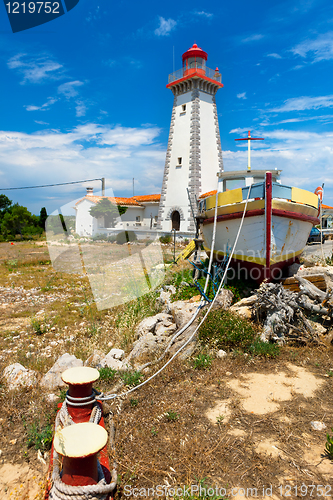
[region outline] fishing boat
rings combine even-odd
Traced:
[[[304,248],[313,225],[319,224],[318,214],[319,200],[317,194],[302,189],[281,184],[279,178],[281,170],[251,170],[249,146],[247,170],[239,171],[219,172],[218,192],[211,192],[201,196],[198,205],[199,210],[198,217],[205,250],[210,255],[212,246],[216,203],[217,209],[215,242],[213,251],[214,261],[221,261],[230,255],[242,220],[243,221],[237,244],[232,255],[231,266],[235,269],[244,271],[245,278],[251,278],[259,283],[265,280],[277,280],[283,278],[283,270],[298,259]],[[249,133],[245,140],[254,140]]]

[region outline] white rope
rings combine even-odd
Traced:
[[[165,369],[186,346],[190,343],[210,312],[221,289],[225,279],[232,257],[236,247],[243,224],[245,216],[249,198],[251,190],[251,186],[250,184],[247,196],[241,221],[236,237],[235,241],[226,266],[223,276],[216,294],[208,309],[203,318],[190,337],[162,367],[150,377],[146,380],[140,384],[120,394],[116,394],[104,395],[97,397],[101,400],[109,400],[126,396],[144,385],[149,382]],[[202,297],[200,304],[193,317],[181,330],[178,335],[188,328],[193,322],[199,311],[202,306],[203,299]],[[215,211],[214,222],[217,216],[217,208]],[[208,273],[206,280],[206,283],[209,278],[209,274]],[[213,253],[214,247],[211,248],[211,253]],[[216,232],[216,224],[214,224],[214,229]],[[215,236],[213,233],[214,243],[215,241]]]

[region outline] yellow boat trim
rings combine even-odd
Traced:
[[[279,199],[273,199],[272,202],[272,208],[275,209],[283,210],[310,216],[315,217],[316,217],[318,213],[318,209],[311,207],[313,206],[298,204],[294,202],[289,202],[285,200]]]
[[[219,193],[218,196],[218,206],[233,204],[242,202],[243,200],[242,188],[239,188],[228,191]],[[214,208],[215,208],[215,203],[216,195],[214,195],[207,198],[206,203],[206,209],[208,210]]]
[[[291,188],[292,192],[292,201],[298,203],[300,203],[312,206],[315,208],[318,208],[318,196],[315,194],[305,190],[299,188],[293,187]]]
[[[232,205],[222,206],[218,206],[217,215],[227,215],[232,213],[243,212],[245,206],[245,202],[241,202],[243,203],[239,203]],[[263,209],[265,205],[265,201],[261,199],[262,200],[256,200],[248,202],[247,211],[250,210]],[[215,203],[214,201],[214,206],[210,210],[206,210],[205,214],[206,214],[207,218],[214,217]]]

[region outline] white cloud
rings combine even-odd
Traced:
[[[282,112],[297,111],[314,109],[325,108],[329,108],[333,107],[333,95],[328,95],[326,96],[316,96],[318,97],[303,96],[295,98],[287,99],[282,106],[271,109],[268,111],[275,112]]]
[[[78,95],[78,91],[77,88],[85,84],[82,82],[77,80],[75,81],[67,82],[63,84],[61,84],[58,88],[58,93],[63,95],[68,99],[74,97]]]
[[[246,94],[246,92],[241,93],[237,94],[237,98],[240,99],[247,99]]]
[[[261,34],[254,34],[242,40],[243,43],[247,43],[260,40],[265,36]]]
[[[106,177],[108,187],[112,187],[117,195],[131,195],[132,180],[135,176],[137,193],[147,194],[160,192],[165,158],[165,148],[158,143],[160,129],[156,127],[143,127],[133,128],[102,126],[91,122],[73,129],[66,133],[55,130],[43,130],[38,133],[29,134],[15,131],[0,131],[0,179],[2,188],[26,185],[50,184],[56,182],[65,182],[83,179]],[[76,197],[68,198],[71,188],[66,187],[56,190],[47,189],[36,192],[16,193],[21,196],[30,197],[25,206],[39,214],[40,206],[46,206],[49,212],[64,204],[66,197],[68,202]],[[51,196],[56,198],[58,205],[53,201],[47,201]],[[86,189],[82,186],[82,197]],[[34,199],[38,194],[39,200]]]
[[[75,110],[76,108],[76,116],[78,117],[85,116],[87,109],[86,105],[81,101],[77,101],[76,104],[77,104]]]
[[[195,11],[195,13],[196,15],[208,18],[212,18],[214,16],[212,15],[214,14],[203,11]]]
[[[297,45],[290,50],[295,55],[297,55],[304,58],[308,57],[312,57],[312,62],[316,62],[324,60],[329,60],[333,59],[333,32],[327,32],[329,33],[319,35],[316,39],[309,39],[302,42]]]
[[[48,80],[56,80],[63,77],[63,66],[60,64],[54,61],[48,56],[31,57],[26,54],[20,53],[10,59],[7,64],[10,69],[18,70],[17,71],[24,76],[20,84],[33,83],[43,83]]]
[[[266,57],[271,57],[277,59],[282,59],[282,56],[276,53],[271,53],[266,55],[268,56]]]
[[[329,187],[333,172],[333,133],[317,133],[306,131],[277,129],[270,131],[266,129],[263,135],[266,141],[260,141],[252,148],[251,155],[252,169],[282,169],[281,180],[283,184],[302,188],[313,192],[317,186],[324,182],[328,187],[325,191],[324,203],[333,205],[333,190]],[[226,170],[245,169],[247,162],[247,152],[245,148],[237,149],[237,151],[223,151],[224,165]],[[243,129],[233,129],[232,133],[246,131]],[[257,136],[263,136],[259,131]]]
[[[46,103],[42,104],[41,106],[31,105],[27,105],[23,106],[25,107],[27,111],[38,111],[36,110],[42,111],[46,111],[52,105],[56,102],[57,102],[57,99],[55,98],[49,97]]]
[[[159,16],[159,27],[155,29],[154,33],[158,36],[168,36],[170,33],[175,27],[177,23],[176,21],[170,18],[168,19],[162,18],[164,17]]]

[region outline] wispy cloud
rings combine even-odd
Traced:
[[[325,34],[320,34],[317,38],[312,40],[308,39],[300,43],[291,49],[291,52],[295,55],[305,58],[307,57],[311,57],[313,62],[318,62],[324,60],[329,60],[333,59],[333,33],[332,31]]]
[[[264,39],[264,35],[260,34],[254,34],[246,38],[242,39],[243,44],[244,43],[248,43],[261,40],[263,37]]]
[[[214,16],[212,15],[214,14],[203,11],[195,11],[194,14],[198,16],[209,18],[211,18]]]
[[[78,91],[77,88],[82,86],[85,83],[78,80],[74,81],[68,82],[61,84],[58,88],[58,93],[64,95],[67,99],[72,98],[78,95]]]
[[[155,29],[154,34],[158,36],[168,36],[171,32],[176,26],[178,22],[170,18],[166,19],[160,16],[159,19],[159,24],[158,28]]]
[[[27,105],[23,107],[25,107],[27,111],[46,111],[52,105],[56,102],[57,102],[57,99],[52,97],[49,97],[46,103],[43,104],[39,106],[33,105]]]
[[[282,56],[277,53],[271,53],[266,55],[268,56],[266,57],[271,57],[277,59],[282,59]]]
[[[57,80],[63,77],[64,70],[62,65],[54,61],[48,56],[31,57],[26,54],[20,53],[10,59],[7,64],[9,68],[17,71],[24,77],[20,84],[32,83],[36,84],[44,83],[49,80]]]
[[[78,117],[85,116],[87,109],[87,107],[83,101],[77,101],[76,104],[76,116]]]
[[[243,100],[247,99],[246,94],[246,92],[241,93],[237,94],[237,98],[239,99],[243,99]]]
[[[328,95],[326,96],[316,96],[318,97],[303,96],[295,98],[287,99],[281,106],[270,109],[269,111],[274,112],[281,112],[298,111],[314,109],[325,108],[329,108],[333,107],[333,95]]]

